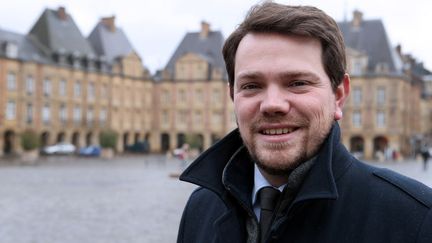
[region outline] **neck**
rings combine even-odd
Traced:
[[[258,167],[259,170],[264,177],[272,186],[277,188],[283,185],[288,183],[288,180],[289,176],[285,175],[272,175],[266,172],[265,171]]]

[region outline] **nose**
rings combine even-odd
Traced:
[[[260,108],[260,112],[266,115],[272,116],[277,115],[283,115],[289,112],[290,106],[288,94],[285,93],[282,88],[275,86],[269,86],[264,94],[263,100],[261,101]]]

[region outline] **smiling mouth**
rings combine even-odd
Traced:
[[[277,129],[265,129],[260,132],[261,134],[266,135],[279,135],[288,134],[296,130],[298,128],[279,128]]]

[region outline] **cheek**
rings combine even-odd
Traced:
[[[240,99],[234,102],[234,111],[236,115],[237,121],[246,121],[250,120],[253,117],[256,112],[254,112],[254,108],[253,104],[247,101],[241,100]]]

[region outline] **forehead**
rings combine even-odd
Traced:
[[[292,71],[296,72],[300,71],[317,72],[317,76],[326,75],[322,61],[322,49],[320,41],[314,38],[279,34],[275,33],[249,33],[243,38],[239,44],[235,60],[235,77],[244,72],[261,72],[272,73]]]

